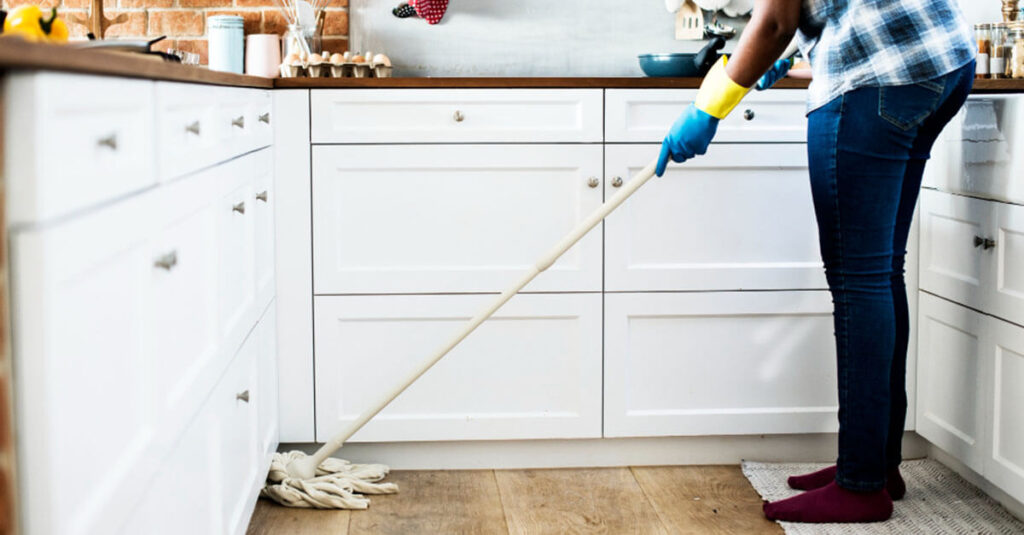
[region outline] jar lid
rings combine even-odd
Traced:
[[[243,19],[241,16],[233,15],[216,15],[208,17],[207,21],[209,28],[229,28],[231,29],[243,27]]]
[[[975,26],[975,30],[988,30],[992,28],[992,24],[986,23],[982,23],[984,24],[976,24]]]

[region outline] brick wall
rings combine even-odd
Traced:
[[[215,15],[241,15],[244,19],[245,33],[270,33],[283,34],[287,24],[272,0],[104,0],[104,14],[109,18],[125,12],[128,16],[128,22],[110,27],[105,35],[109,38],[138,38],[165,35],[169,37],[154,47],[161,50],[173,48],[199,53],[203,64],[207,64],[206,16]],[[323,37],[323,48],[333,53],[347,50],[349,29],[348,0],[331,0],[325,15]],[[72,13],[88,14],[91,0],[1,0],[4,9],[26,3],[36,3],[47,8],[55,6],[68,25],[72,38],[84,38],[86,31],[84,27],[70,22],[68,15]]]

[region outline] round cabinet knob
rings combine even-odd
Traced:
[[[259,121],[266,124],[270,125],[270,113],[268,112],[262,114],[258,116]]]
[[[464,121],[465,117],[465,116],[461,111],[457,110],[454,114],[453,117],[454,121],[460,123]]]
[[[257,193],[255,197],[258,200],[263,202],[267,202],[268,200],[268,191],[264,190],[264,191]]]
[[[750,109],[748,109],[744,111],[743,116],[745,120],[750,121],[754,119],[756,115],[754,111]]]
[[[154,261],[154,266],[161,269],[168,271],[172,270],[176,266],[178,262],[176,251],[171,252],[161,256]]]
[[[249,390],[246,390],[242,392],[237,394],[236,395],[236,400],[240,400],[246,403],[250,402],[250,397]]]
[[[232,126],[244,129],[245,125],[245,123],[244,116],[239,116],[231,121]]]
[[[97,144],[102,147],[105,147],[111,150],[116,151],[118,147],[118,143],[116,134],[112,134],[98,140]]]
[[[232,210],[240,214],[245,214],[245,205],[244,201],[236,204],[232,206]]]
[[[195,121],[187,125],[185,129],[187,133],[190,133],[197,136],[201,134],[200,121]]]
[[[591,188],[595,188],[599,186],[600,182],[600,180],[596,177],[590,177],[587,182],[587,185]]]
[[[619,176],[617,176],[613,178],[611,183],[613,187],[617,188],[622,186],[623,182],[623,179]]]

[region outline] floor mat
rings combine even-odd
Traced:
[[[1015,517],[1001,505],[942,464],[932,460],[904,461],[900,470],[907,484],[907,495],[903,500],[896,502],[893,516],[886,522],[870,524],[808,524],[788,522],[779,522],[788,535],[914,534],[927,535],[998,534],[1014,535],[1024,533],[1024,523]],[[789,488],[786,482],[788,476],[816,471],[829,465],[813,463],[775,463],[743,462],[742,467],[743,473],[763,499],[773,501],[790,497],[801,492]]]

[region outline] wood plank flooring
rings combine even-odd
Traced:
[[[387,479],[397,483],[401,491],[395,495],[374,496],[367,511],[322,511],[284,508],[263,499],[257,504],[247,535],[294,534],[310,535],[325,533],[341,535],[458,533],[463,534],[559,534],[563,533],[642,534],[781,534],[781,527],[763,518],[760,498],[736,466],[602,468],[537,470],[428,471],[395,471]]]

